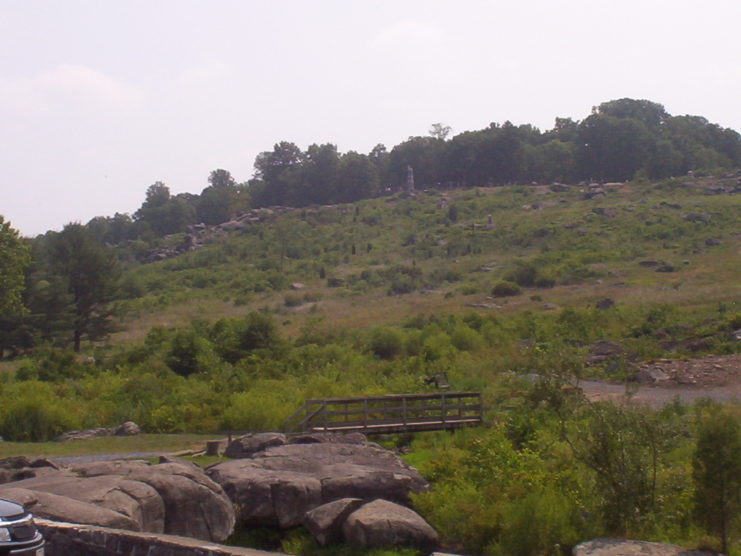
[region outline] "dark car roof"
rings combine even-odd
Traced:
[[[14,517],[22,515],[26,513],[25,509],[20,505],[10,501],[2,499],[0,499],[0,519],[3,518]]]

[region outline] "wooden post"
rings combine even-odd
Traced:
[[[403,422],[404,427],[404,431],[407,432],[408,428],[407,423],[407,404],[406,406],[407,399],[405,395],[402,399]]]
[[[445,428],[446,422],[446,395],[443,393],[441,397],[442,403],[442,418],[443,428]]]
[[[364,414],[363,427],[364,431],[367,431],[369,415],[368,412],[368,402],[367,398],[365,399],[364,400]]]
[[[206,456],[219,456],[221,441],[217,440],[210,440],[206,442]]]

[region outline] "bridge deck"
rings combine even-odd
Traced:
[[[459,427],[480,425],[482,421],[481,393],[475,392],[443,393],[378,396],[359,398],[334,398],[309,400],[292,416],[286,422],[285,430],[290,431],[313,432],[363,432],[367,434],[377,434],[454,429]]]

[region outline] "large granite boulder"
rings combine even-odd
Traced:
[[[0,484],[3,484],[56,472],[60,468],[53,461],[43,458],[29,458],[25,456],[13,456],[0,459]]]
[[[140,434],[141,431],[139,426],[135,422],[131,421],[127,421],[120,425],[114,429],[114,436],[131,436],[135,435]]]
[[[304,513],[321,504],[321,481],[311,475],[283,470],[277,471],[263,468],[249,460],[242,459],[218,465],[208,471],[211,478],[221,485],[238,510],[238,519],[246,524],[261,526],[276,526],[287,528],[302,524]]]
[[[304,524],[318,544],[322,546],[341,541],[342,536],[342,527],[348,516],[357,510],[364,504],[363,500],[356,498],[344,498],[317,507],[307,513],[304,520]]]
[[[376,500],[363,506],[351,514],[342,526],[342,530],[345,541],[351,546],[360,548],[390,546],[416,547],[422,550],[429,551],[435,548],[439,541],[439,537],[433,528],[422,518],[411,509],[383,500]]]
[[[165,463],[151,466],[145,462],[119,462],[99,462],[75,466],[71,469],[84,477],[90,478],[105,475],[119,475],[129,480],[140,482],[153,488],[162,500],[165,509],[164,528],[165,533],[210,540],[222,540],[231,535],[235,522],[235,514],[233,505],[220,486],[209,479],[203,471],[193,465],[177,463]]]
[[[30,503],[35,512],[50,519],[148,532],[175,534],[213,541],[222,541],[232,533],[235,520],[234,508],[220,486],[212,481],[196,466],[177,462],[153,465],[143,461],[106,461],[79,465],[14,482],[0,485],[0,496],[14,500],[13,496],[28,498],[19,502]]]
[[[341,443],[336,436],[333,440],[271,447],[255,454],[251,458],[219,463],[207,469],[208,476],[220,485],[239,509],[239,518],[248,524],[275,525],[286,528],[301,524],[305,513],[322,504],[344,498],[356,498],[367,500],[382,498],[404,504],[409,504],[409,493],[423,490],[429,485],[417,471],[390,452],[373,443],[358,443],[352,438],[353,443]]]
[[[15,489],[23,489],[40,493],[51,494],[57,497],[76,501],[112,511],[130,520],[134,525],[125,528],[137,531],[160,533],[164,532],[164,505],[162,500],[154,489],[141,482],[127,480],[120,476],[107,475],[91,478],[80,477],[73,473],[65,472],[58,473],[17,481],[9,485]],[[61,513],[59,509],[49,506],[49,512]],[[101,524],[96,521],[86,521],[87,524]],[[55,501],[49,498],[47,502]],[[52,519],[51,515],[45,516]]]
[[[686,549],[680,546],[651,542],[622,539],[605,538],[586,541],[574,547],[573,552],[574,556],[713,556],[715,552],[695,549]]]
[[[0,491],[0,497],[23,505],[36,516],[56,521],[95,525],[106,527],[136,531],[141,530],[141,524],[121,513],[89,503],[51,493],[10,486]]]

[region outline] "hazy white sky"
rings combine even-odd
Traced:
[[[741,130],[741,44],[738,33],[741,7],[739,0],[489,0],[315,0],[311,1],[191,0],[0,0],[0,213],[26,236],[97,216],[137,210],[149,185],[161,179],[175,192],[201,192],[212,169],[227,168],[241,182],[252,176],[254,156],[284,139],[305,148],[311,143],[334,142],[341,151],[367,152],[378,142],[391,147],[410,136],[426,134],[432,122],[443,122],[460,132],[507,120],[551,129],[556,116],[582,119],[600,102],[624,97],[643,98],[662,103],[671,114],[699,114],[723,126]]]

